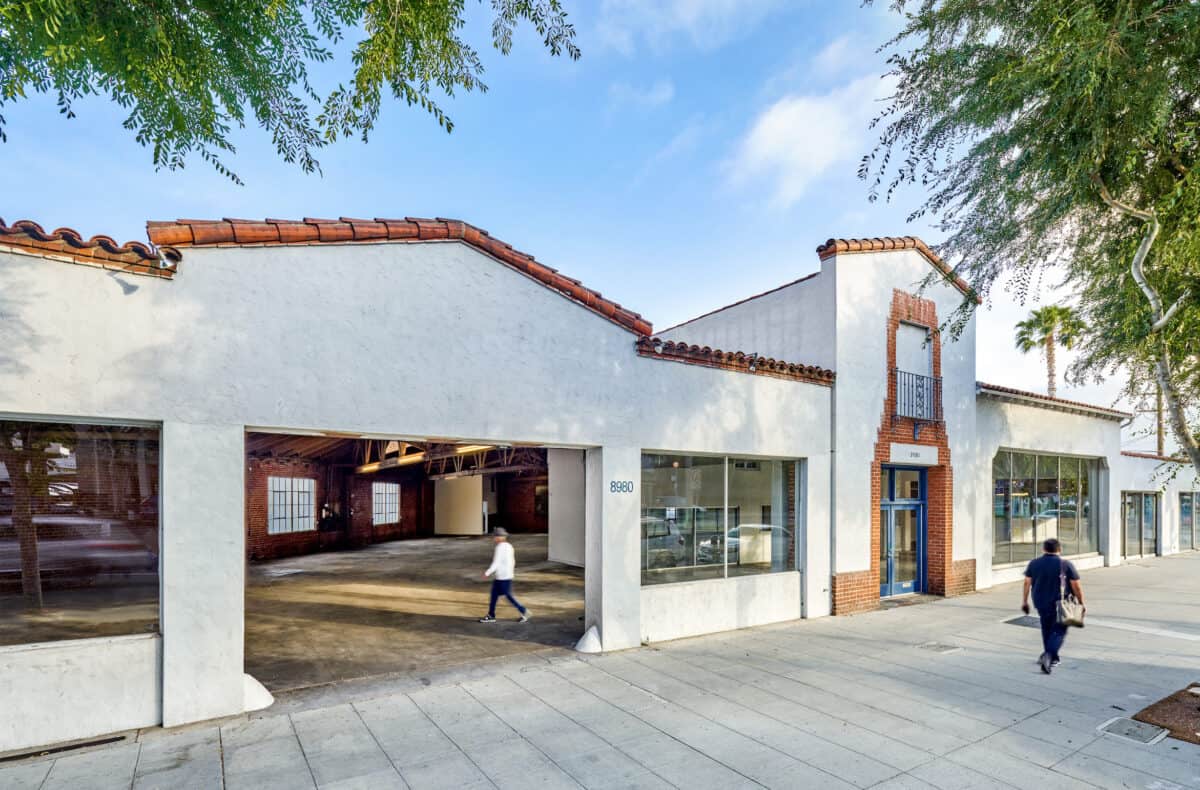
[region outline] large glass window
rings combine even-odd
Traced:
[[[315,481],[310,478],[278,477],[271,475],[268,479],[268,534],[282,534],[315,530]]]
[[[373,507],[372,524],[377,526],[395,524],[400,521],[400,484],[395,482],[384,482],[374,481],[372,485],[372,493]]]
[[[1194,550],[1197,545],[1195,507],[1197,501],[1200,497],[1192,493],[1180,493],[1180,551]]]
[[[642,454],[641,560],[643,585],[791,570],[795,568],[796,496],[797,462],[723,457]]]
[[[0,645],[154,632],[158,629],[159,557],[159,433],[158,428],[0,420]]]
[[[1123,492],[1123,522],[1122,526],[1125,557],[1150,556],[1156,554],[1158,550],[1159,517],[1158,510],[1159,497],[1157,493],[1145,492]]]
[[[1072,555],[1094,552],[1098,544],[1097,529],[1091,517],[1093,481],[1099,467],[1095,460],[1070,457],[1006,451],[1002,450],[993,458],[993,562],[998,565],[1029,560],[1039,555],[1042,541],[1056,537],[1063,545],[1063,554]]]

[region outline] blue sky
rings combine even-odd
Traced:
[[[121,126],[122,112],[99,99],[80,103],[74,120],[64,120],[48,96],[4,107],[9,141],[0,146],[7,188],[0,192],[0,217],[111,235],[119,240],[143,239],[146,219],[241,217],[437,216],[462,218],[594,287],[663,327],[816,270],[815,246],[831,236],[918,235],[934,243],[940,235],[923,224],[906,225],[905,216],[922,196],[911,190],[893,204],[868,203],[866,185],[855,177],[856,164],[873,140],[866,126],[886,91],[883,57],[875,50],[899,25],[884,1],[863,9],[856,0],[566,0],[584,55],[578,62],[548,56],[531,30],[522,30],[508,58],[489,47],[489,4],[469,3],[468,36],[484,56],[488,93],[460,94],[442,105],[457,125],[449,136],[421,111],[389,103],[369,144],[345,140],[320,153],[323,175],[306,175],[278,159],[266,135],[253,126],[237,136],[238,154],[228,160],[247,185],[231,184],[198,159],[179,172],[153,171],[149,154]],[[997,289],[995,303],[979,317],[979,378],[1038,391],[1046,386],[1042,360],[1012,351],[1012,327],[1034,304],[1018,305]],[[1060,395],[1110,404],[1118,386],[1075,388],[1060,386]]]

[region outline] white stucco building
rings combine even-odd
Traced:
[[[93,556],[117,557],[110,544],[121,535],[125,578],[137,578],[127,557],[146,557],[143,631],[38,637],[37,619],[14,615],[0,623],[0,753],[154,724],[174,726],[254,708],[258,685],[243,674],[246,557],[316,550],[333,490],[350,502],[359,483],[375,493],[375,525],[393,508],[421,507],[433,534],[477,534],[493,507],[480,481],[516,466],[516,451],[533,453],[546,478],[550,560],[584,567],[585,629],[595,627],[603,650],[793,619],[866,611],[886,596],[922,592],[950,596],[1017,579],[1042,538],[1058,536],[1081,567],[1119,564],[1127,556],[1195,549],[1197,483],[1188,469],[1168,480],[1169,462],[1120,452],[1122,412],[977,382],[974,319],[952,341],[937,329],[972,293],[922,242],[912,238],[832,241],[818,248],[818,273],[656,334],[647,320],[467,224],[450,220],[226,221],[149,223],[151,245],[122,245],[22,223],[0,227],[0,438],[39,464],[50,454],[71,458],[58,488],[30,470],[0,478],[2,612],[17,612],[36,561],[49,598],[103,622],[107,604],[56,583],[48,558],[82,541]],[[256,451],[291,439],[302,437],[288,461],[321,470],[301,477]],[[337,472],[328,455],[345,450],[352,469]],[[28,555],[30,529],[43,548],[40,561]],[[19,514],[32,500],[32,528]]]

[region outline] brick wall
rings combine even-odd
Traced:
[[[882,469],[890,461],[890,444],[895,443],[924,445],[938,448],[939,465],[927,468],[926,537],[927,592],[936,595],[954,595],[974,590],[974,560],[954,562],[952,558],[953,540],[953,468],[945,423],[921,425],[919,438],[914,439],[914,420],[905,418],[894,419],[896,396],[896,335],[902,321],[923,326],[931,331],[932,376],[941,377],[941,347],[936,305],[931,301],[895,289],[887,323],[887,374],[889,383],[871,466],[871,542],[869,571],[834,575],[834,614],[843,614],[875,609],[879,603],[881,532],[880,512]]]
[[[548,513],[538,513],[536,509],[536,488],[548,485],[548,476],[504,476],[497,479],[498,512],[488,520],[492,526],[501,526],[513,533],[546,533],[548,529]]]
[[[422,522],[422,513],[428,500],[428,509],[432,511],[432,498],[426,499],[426,488],[423,476],[418,470],[394,469],[370,475],[354,475],[349,477],[350,501],[350,527],[349,544],[357,546],[404,538],[425,537],[433,534],[432,523],[426,531]],[[400,484],[400,521],[392,524],[373,525],[374,506],[372,486],[373,482],[394,482]]]
[[[261,560],[312,553],[338,539],[337,535],[323,535],[316,530],[272,535],[268,533],[268,476],[309,478],[315,480],[316,517],[319,521],[321,505],[327,501],[328,466],[312,460],[296,458],[263,458],[249,457],[247,461],[246,486],[246,550],[248,560]]]

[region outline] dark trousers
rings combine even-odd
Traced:
[[[521,614],[525,614],[526,610],[513,596],[511,592],[512,580],[504,580],[494,579],[492,583],[491,591],[490,595],[489,616],[495,617],[496,603],[501,596],[505,597]]]
[[[1046,609],[1038,609],[1041,627],[1044,650],[1053,661],[1059,659],[1059,652],[1064,642],[1067,630],[1066,625],[1060,625],[1057,621],[1057,603],[1053,607]]]

